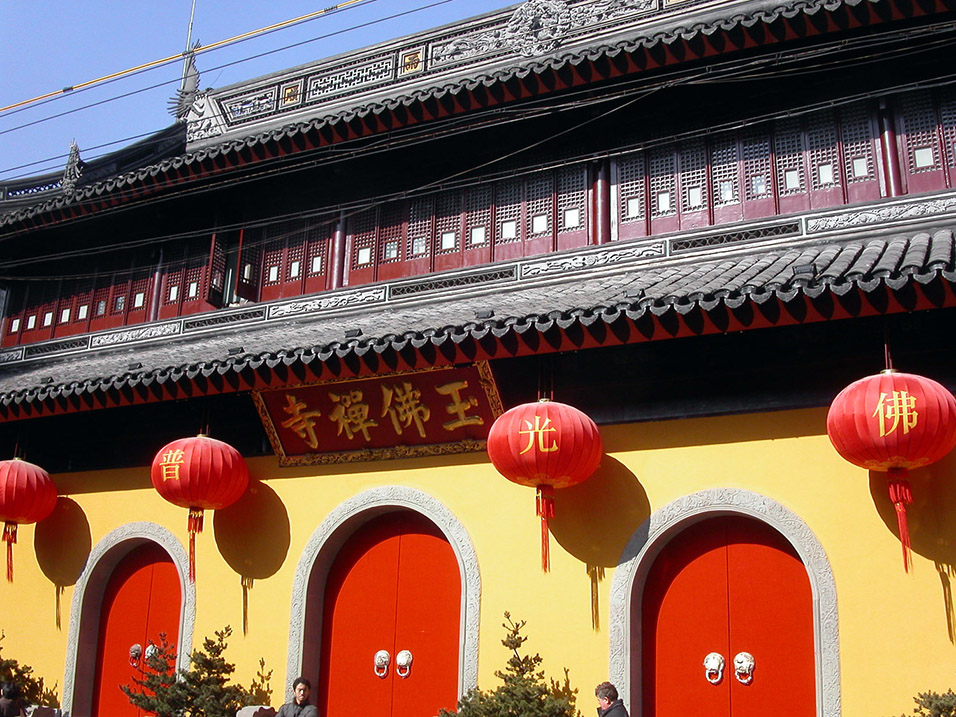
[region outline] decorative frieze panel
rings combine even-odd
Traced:
[[[391,79],[394,75],[394,62],[392,57],[388,57],[379,61],[365,64],[338,72],[318,75],[310,78],[308,86],[308,101],[320,100],[375,83]]]
[[[904,220],[910,220],[953,212],[956,208],[956,195],[932,200],[872,207],[861,210],[806,219],[807,233],[815,233]]]
[[[179,334],[181,330],[180,321],[160,324],[143,326],[136,328],[96,335],[91,338],[90,348],[98,348],[147,339],[166,337]]]
[[[662,241],[657,241],[652,243],[628,248],[616,248],[611,250],[582,255],[571,256],[521,264],[521,279],[564,273],[603,266],[608,266],[645,259],[662,257],[666,256],[666,243]]]
[[[320,296],[270,307],[269,314],[270,319],[313,313],[334,309],[348,308],[382,302],[386,297],[386,287],[382,286],[362,291],[334,294],[326,296]]]

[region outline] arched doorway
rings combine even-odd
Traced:
[[[640,660],[642,717],[677,717],[689,714],[706,714],[715,717],[756,717],[779,711],[783,700],[786,713],[795,717],[816,716],[812,594],[806,570],[791,544],[778,532],[759,520],[737,514],[706,518],[681,531],[665,545],[652,564],[639,600],[633,600],[632,629],[639,630],[640,655],[631,654],[632,664]],[[735,670],[736,656],[743,666],[751,655],[754,669]],[[704,664],[707,655],[711,655],[710,671]]]
[[[452,546],[436,525],[415,511],[401,510],[378,515],[362,525],[347,539],[333,562],[324,585],[322,632],[317,701],[320,713],[326,717],[344,717],[355,712],[357,698],[363,712],[384,717],[414,717],[436,714],[441,707],[454,709],[458,696],[459,639],[461,615],[461,584],[458,565]],[[376,667],[374,657],[381,651],[388,654],[389,664]],[[399,667],[399,653],[411,654],[411,666]]]
[[[181,606],[179,576],[170,556],[159,545],[147,543],[133,549],[118,563],[105,587],[100,615],[93,694],[92,717],[139,717],[143,713],[131,705],[120,687],[124,684],[134,688],[133,677],[142,677],[137,665],[141,665],[149,644],[159,644],[163,634],[171,644],[178,644]],[[142,652],[138,661],[131,659],[130,650],[136,644]]]
[[[764,495],[740,489],[724,488],[700,491],[680,498],[658,509],[635,532],[623,552],[614,575],[610,593],[609,676],[627,701],[632,717],[646,717],[644,683],[656,678],[644,674],[645,638],[642,622],[646,619],[644,601],[660,603],[666,591],[645,591],[649,581],[659,581],[667,563],[672,576],[680,576],[685,568],[695,570],[698,556],[706,561],[708,550],[702,543],[709,536],[713,550],[728,552],[736,542],[778,552],[786,567],[801,578],[801,631],[812,626],[812,683],[813,705],[810,712],[816,717],[839,717],[841,713],[839,632],[835,580],[824,549],[808,525],[790,509]],[[794,607],[789,593],[782,599],[766,596],[759,580],[773,583],[773,566],[749,572],[758,584],[742,583],[743,589],[724,593],[731,595],[744,593],[747,612],[752,608],[763,633],[773,636],[773,608],[784,611]],[[703,657],[722,648],[725,665],[722,684],[734,679],[733,658],[740,651],[753,652],[743,646],[731,653],[731,639],[708,648],[694,659],[694,680],[705,680]],[[688,643],[704,628],[702,613],[682,628]],[[734,518],[722,528],[733,531],[735,522],[745,535],[734,538],[732,532],[719,540],[721,523],[705,524],[710,518]],[[737,585],[740,571],[730,572],[735,562],[725,558],[727,584]],[[702,589],[700,602],[691,607],[706,611],[716,600]],[[754,652],[756,663],[753,685],[769,661]],[[664,657],[657,660],[657,669],[668,668]],[[694,526],[704,522],[695,538]],[[754,526],[758,535],[745,533]],[[681,557],[681,543],[686,541],[685,552]],[[756,561],[745,558],[744,566]],[[769,657],[767,647],[758,647]],[[709,581],[696,579],[698,586]],[[647,637],[651,639],[652,631],[649,625]]]

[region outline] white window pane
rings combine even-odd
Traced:
[[[564,227],[568,229],[575,228],[580,226],[580,211],[576,207],[571,209],[566,209],[563,216],[564,220]]]
[[[78,309],[77,316],[77,320],[86,320],[88,313],[88,305],[81,305]]]
[[[198,281],[193,281],[188,284],[187,295],[188,298],[196,298],[198,295]]]
[[[134,296],[134,300],[133,304],[134,308],[143,308],[145,301],[145,292],[137,292]]]
[[[501,238],[504,240],[509,240],[517,238],[517,221],[512,220],[502,222],[501,227]]]
[[[371,248],[367,247],[363,247],[358,249],[357,256],[357,264],[362,265],[368,264],[372,262],[372,252]]]
[[[642,215],[642,203],[639,197],[635,197],[627,199],[627,217],[638,217]]]
[[[247,281],[251,280],[252,268],[252,263],[245,263],[243,266],[242,275],[243,279]]]
[[[317,274],[322,272],[322,256],[314,256],[311,261],[311,273]]]
[[[169,287],[168,298],[169,301],[175,301],[178,299],[179,285],[172,285]]]
[[[51,325],[53,321],[53,311],[49,312],[44,312],[42,324],[45,328],[46,327]]]
[[[114,301],[114,311],[119,312],[125,310],[125,301],[126,297],[121,295],[116,297]]]
[[[36,315],[30,315],[27,319],[27,329],[30,330],[34,329],[36,324]]]
[[[688,189],[688,205],[693,208],[700,208],[703,204],[703,194],[701,186],[693,186]]]
[[[421,255],[427,253],[427,242],[425,237],[416,237],[412,240],[411,247],[411,251],[412,255]]]
[[[659,213],[665,213],[671,211],[671,199],[670,192],[665,192],[657,193],[657,205]]]
[[[10,324],[9,330],[11,333],[19,331],[20,326],[20,318],[14,318]]]
[[[831,163],[820,164],[818,171],[818,177],[820,185],[834,184],[834,176],[833,167]]]
[[[391,241],[386,243],[384,253],[384,257],[386,260],[390,260],[398,258],[399,252],[399,246],[397,241]]]
[[[277,282],[279,275],[279,265],[273,265],[268,267],[267,282]]]
[[[735,202],[735,190],[733,181],[726,180],[720,182],[719,186],[720,200],[723,202]]]
[[[486,236],[486,228],[483,226],[476,226],[471,229],[470,238],[471,244],[483,244],[487,241]]]
[[[289,272],[290,278],[299,278],[301,271],[301,263],[299,260],[295,260],[290,263],[290,267]]]
[[[757,175],[752,178],[752,191],[755,196],[760,196],[766,194],[768,191],[767,180],[764,175]]]
[[[61,310],[60,323],[67,323],[70,319],[70,314],[71,312],[69,308],[65,308]]]
[[[446,251],[455,249],[457,244],[457,237],[456,232],[452,231],[442,233],[440,245],[441,249]]]
[[[914,150],[914,160],[916,168],[925,168],[934,166],[935,164],[933,151],[931,147],[921,147]]]
[[[96,305],[96,315],[100,316],[105,314],[106,310],[106,300],[99,300]]]
[[[853,158],[852,163],[853,177],[866,177],[868,174],[868,166],[866,158]]]
[[[538,234],[539,233],[543,233],[548,231],[548,215],[540,214],[532,217],[532,233]]]
[[[785,170],[784,180],[785,188],[788,190],[798,190],[801,188],[800,171],[795,169]]]

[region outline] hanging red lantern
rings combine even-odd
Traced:
[[[543,399],[538,402],[519,405],[500,415],[491,427],[487,441],[487,452],[494,466],[504,477],[518,484],[536,487],[536,511],[541,520],[541,551],[543,572],[548,572],[550,566],[548,519],[554,516],[553,492],[555,488],[565,488],[585,481],[599,465],[603,452],[603,445],[597,426],[586,414],[568,405]]]
[[[221,441],[202,435],[171,441],[156,454],[151,467],[151,480],[154,487],[166,500],[178,506],[189,509],[188,527],[189,539],[189,579],[195,581],[195,535],[203,530],[204,509],[222,509],[236,502],[246,490],[249,479],[248,468],[244,459],[236,449]]]
[[[942,458],[956,445],[956,397],[942,385],[928,378],[887,369],[879,374],[861,379],[848,386],[834,400],[827,415],[827,432],[832,443],[841,457],[862,468],[887,473],[889,494],[896,511],[903,553],[904,569],[908,572],[911,561],[911,547],[905,507],[913,501],[907,474],[909,469],[925,466]]]
[[[35,523],[49,516],[55,508],[58,495],[56,487],[44,469],[15,457],[14,459],[0,461],[0,518],[4,523],[2,540],[7,544],[6,578],[8,582],[13,582],[13,552],[12,547],[17,541],[17,524]]]

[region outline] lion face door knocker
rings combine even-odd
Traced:
[[[748,652],[741,651],[734,658],[734,665],[735,677],[741,684],[748,685],[753,681],[753,674],[755,666],[755,659],[753,655]]]
[[[407,649],[399,652],[396,657],[396,674],[403,679],[409,677],[413,658],[412,653]]]
[[[383,679],[387,676],[389,664],[391,660],[390,653],[386,650],[382,649],[375,653],[373,661],[373,669],[376,676]]]
[[[722,681],[725,662],[724,656],[716,652],[711,652],[704,658],[703,665],[705,669],[705,677],[710,684],[717,685]]]

